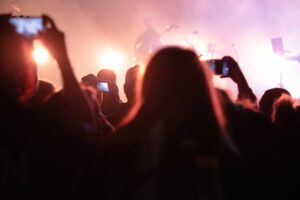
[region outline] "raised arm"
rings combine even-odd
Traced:
[[[73,72],[70,61],[68,57],[67,49],[66,47],[64,33],[58,30],[54,22],[49,16],[43,15],[44,22],[46,27],[47,27],[45,31],[41,33],[40,38],[45,46],[56,60],[60,69],[62,77],[63,83],[63,90],[64,96],[68,106],[68,111],[79,120],[82,122],[95,127],[95,119],[93,114],[83,93],[82,92],[78,82]]]
[[[226,56],[222,58],[223,61],[228,63],[229,72],[228,75],[237,85],[238,87],[238,96],[237,100],[239,101],[244,100],[249,100],[252,102],[256,103],[257,98],[256,97],[252,90],[249,86],[245,77],[240,68],[238,64],[233,58],[229,56]]]

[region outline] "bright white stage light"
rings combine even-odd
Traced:
[[[102,67],[107,68],[114,70],[114,69],[121,68],[123,65],[124,67],[124,58],[122,54],[116,51],[110,51],[103,53],[100,58],[100,60]]]
[[[42,64],[46,63],[49,59],[49,55],[47,50],[43,48],[35,48],[33,53],[34,59],[38,64]]]
[[[36,63],[39,64],[44,64],[49,61],[49,54],[46,48],[39,42],[35,42],[34,45],[33,57]]]

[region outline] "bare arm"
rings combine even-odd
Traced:
[[[52,19],[47,16],[43,16],[45,22],[48,30],[41,34],[41,39],[43,43],[57,62],[61,72],[63,83],[63,90],[64,96],[68,106],[68,111],[79,120],[84,123],[86,123],[95,127],[95,119],[93,114],[83,93],[82,92],[78,82],[73,72],[68,55],[65,43],[64,34],[57,29]]]
[[[252,90],[249,86],[245,77],[240,68],[238,64],[233,58],[229,56],[226,56],[222,58],[222,60],[228,62],[229,71],[229,75],[228,76],[237,84],[238,88],[238,99],[236,100],[243,100],[247,99],[251,101],[252,102],[256,103],[257,98],[256,97]]]

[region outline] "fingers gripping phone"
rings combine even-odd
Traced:
[[[42,17],[13,17],[15,16],[11,17],[10,16],[9,23],[12,25],[16,28],[16,32],[21,35],[27,37],[32,38],[36,38],[40,32],[45,30],[44,22]]]
[[[213,70],[214,74],[218,75],[227,76],[229,75],[229,71],[228,62],[220,59],[213,59],[209,60],[209,65],[212,70]]]

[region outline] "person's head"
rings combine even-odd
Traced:
[[[116,76],[115,72],[109,69],[102,69],[97,73],[97,77],[102,81],[107,82],[110,84],[116,84]]]
[[[101,82],[100,81],[100,79],[96,76],[92,74],[90,74],[83,76],[81,79],[81,81],[84,85],[89,86],[90,86],[96,89],[97,87],[97,83]]]
[[[102,82],[107,82],[108,84],[108,88],[109,92],[105,93],[104,92],[104,96],[108,96],[118,98],[118,102],[119,100],[119,91],[118,87],[116,83],[116,76],[115,72],[109,69],[101,69],[97,74],[98,79]]]
[[[124,90],[126,97],[128,101],[129,102],[133,102],[135,97],[136,87],[137,80],[140,68],[140,66],[139,65],[135,65],[135,66],[128,69],[126,73],[124,86]]]
[[[116,76],[115,72],[109,69],[103,69],[98,72],[97,76],[100,80],[102,82],[107,82],[108,84],[108,92],[103,92],[102,112],[106,115],[108,115],[114,112],[117,108],[121,102],[121,100],[119,96],[119,89],[116,83]]]
[[[202,117],[205,115],[214,117],[224,126],[224,120],[217,97],[216,92],[212,85],[212,79],[210,79],[208,68],[200,63],[198,56],[193,51],[177,47],[168,47],[158,51],[151,59],[146,68],[141,87],[141,92],[138,93],[141,105],[141,109],[145,109],[151,113],[155,118],[167,119],[171,119],[176,116],[188,115],[193,112],[198,113],[203,113]]]
[[[32,40],[26,38],[16,33],[15,28],[8,23],[8,16],[0,16],[0,82],[0,91],[5,98],[11,99],[15,101],[24,102],[28,100],[32,96],[35,91],[37,82],[37,76],[36,63],[34,62],[32,54],[33,46]]]
[[[103,101],[103,94],[100,90],[99,92],[98,85],[99,81],[100,83],[100,79],[96,76],[92,74],[88,74],[88,75],[82,77],[81,79],[81,83],[85,85],[84,86],[92,87],[95,91],[97,98],[97,100],[100,107]]]
[[[232,149],[237,153],[239,153],[226,133],[226,123],[221,105],[216,90],[213,85],[212,75],[205,63],[200,62],[199,58],[194,51],[179,47],[167,47],[158,51],[150,60],[146,67],[143,79],[139,90],[137,90],[137,102],[135,106],[127,116],[121,123],[120,127],[132,122],[139,122],[139,118],[143,120],[143,124],[150,124],[155,121],[165,122],[175,126],[179,123],[187,126],[191,125],[200,129],[206,130],[210,133],[221,133],[223,137]],[[213,138],[218,140],[216,134],[210,134]]]
[[[38,83],[38,89],[37,93],[38,91],[41,95],[42,96],[46,98],[50,96],[49,95],[53,94],[55,92],[55,88],[53,84],[51,82],[44,80],[39,80]]]
[[[273,88],[266,90],[262,96],[259,102],[260,110],[267,118],[271,120],[272,117],[273,107],[274,102],[283,94],[289,95],[290,97],[290,93],[285,89],[281,88]]]
[[[45,80],[39,80],[38,83],[36,92],[34,94],[30,100],[30,103],[35,105],[36,104],[40,104],[46,102],[49,97],[53,94],[55,93],[55,89],[54,85],[50,82]]]
[[[143,103],[156,109],[160,107],[164,110],[170,111],[174,109],[185,109],[193,103],[195,103],[196,98],[203,97],[202,100],[208,97],[205,93],[209,93],[207,83],[206,77],[198,58],[194,52],[177,47],[171,47],[160,50],[156,53],[149,62],[145,72],[142,88]]]
[[[286,94],[282,94],[280,97],[275,100],[273,104],[272,117],[272,121],[275,125],[283,127],[288,127],[293,123],[295,122],[296,116],[296,111],[295,107],[296,103],[295,102],[290,95]]]

